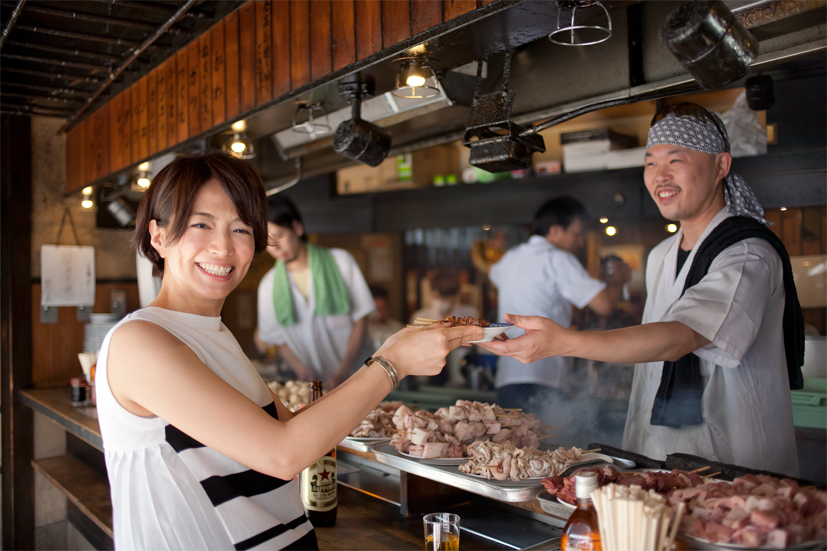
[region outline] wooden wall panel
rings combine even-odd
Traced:
[[[141,132],[140,109],[140,102],[141,102],[139,82],[129,88],[130,94],[131,139],[130,145],[131,149],[129,163],[130,165],[138,161],[140,157],[140,144]]]
[[[239,19],[237,10],[228,16],[224,21],[225,63],[225,76],[226,80],[225,97],[225,120],[229,120],[235,118],[240,113],[240,85],[239,62]]]
[[[128,89],[120,94],[121,100],[121,122],[119,130],[121,143],[122,161],[120,168],[124,168],[132,163],[132,140],[133,136],[132,127],[133,122],[132,111],[132,92]]]
[[[148,156],[148,111],[147,107],[148,97],[148,76],[145,76],[138,81],[138,110],[139,132],[139,138],[138,157],[137,161],[144,161]]]
[[[182,142],[190,136],[189,131],[189,110],[188,106],[189,102],[188,83],[188,55],[186,49],[182,49],[176,55],[176,86],[177,90],[176,95],[177,125],[178,143]]]
[[[167,66],[169,60],[163,63],[155,70],[156,76],[156,96],[157,100],[156,117],[156,136],[157,152],[164,151],[167,147],[167,140],[168,136],[167,123],[167,84],[166,80],[167,76]]]
[[[255,6],[253,2],[248,2],[239,9],[239,52],[241,113],[245,113],[256,106],[255,90],[255,36],[254,32],[255,26]]]
[[[310,28],[308,0],[291,0],[290,5],[291,25],[290,29],[291,45],[291,74],[292,88],[296,89],[310,82]]]
[[[212,101],[212,60],[211,33],[207,32],[200,37],[198,41],[199,55],[198,68],[199,66],[199,80],[198,84],[199,88],[199,131],[207,130],[213,126]]]
[[[781,213],[779,209],[771,209],[765,211],[765,219],[773,225],[768,226],[770,230],[780,239],[782,238],[781,229]]]
[[[285,0],[273,0],[272,5],[272,50],[273,68],[272,72],[273,92],[273,97],[278,97],[290,91],[292,86],[291,81],[290,28],[290,3]]]
[[[201,132],[200,104],[200,88],[199,84],[200,78],[199,70],[200,60],[199,43],[197,40],[192,42],[186,47],[187,63],[187,84],[188,96],[187,113],[189,124],[188,129],[189,137],[193,137]]]
[[[40,388],[55,386],[66,386],[68,394],[69,379],[82,376],[82,370],[76,354],[83,351],[83,338],[84,322],[78,322],[75,307],[58,307],[58,324],[41,324],[39,314],[41,290],[41,284],[32,284],[32,369],[33,387]],[[109,312],[109,298],[112,290],[125,290],[127,312],[132,312],[140,307],[137,282],[124,282],[120,283],[98,282],[96,286],[96,301],[92,312],[99,313]]]
[[[212,126],[218,125],[226,120],[226,107],[225,88],[226,84],[225,67],[225,42],[224,23],[222,20],[212,28],[210,32],[212,64]]]
[[[381,11],[382,5],[380,0],[356,0],[356,17],[355,26],[358,30],[356,34],[356,43],[357,59],[362,59],[380,51],[382,48],[382,20]]]
[[[443,3],[439,1],[429,0],[411,0],[411,16],[412,34],[416,35],[443,22],[443,12],[442,14]]]
[[[444,0],[443,15],[443,20],[448,21],[473,10],[477,8],[477,0]]]
[[[819,210],[811,208],[804,208],[802,211],[802,255],[812,255],[821,254],[823,240],[822,229],[822,214]]]
[[[147,84],[147,99],[146,103],[147,121],[147,133],[148,155],[151,156],[158,152],[158,107],[157,84],[157,76],[158,70],[154,70],[146,76]]]
[[[331,15],[332,23],[331,28],[333,67],[334,71],[342,68],[356,61],[356,43],[355,10],[354,0],[334,0],[331,6]]]
[[[88,117],[78,125],[79,130],[80,150],[80,172],[82,180],[84,184],[93,181],[92,161],[92,154],[89,146],[90,142],[91,125]]]
[[[782,240],[790,256],[798,256],[802,254],[801,249],[801,228],[802,214],[801,209],[796,209],[791,208],[781,212],[782,228]]]
[[[256,25],[255,29],[256,47],[255,51],[256,85],[256,105],[260,105],[272,99],[273,88],[272,79],[273,62],[272,57],[272,7],[269,0],[255,0]]]
[[[110,109],[108,103],[95,112],[90,118],[92,127],[91,130],[91,136],[92,140],[90,149],[92,153],[92,179],[96,180],[104,177],[111,173],[110,164]]]
[[[110,149],[110,169],[113,171],[118,170],[123,166],[122,161],[122,148],[119,130],[121,113],[121,96],[124,94],[120,94],[111,99],[108,104],[110,112]]]
[[[310,4],[310,34],[311,56],[311,80],[315,80],[327,75],[332,71],[331,9],[331,0],[313,0]]]
[[[177,56],[172,56],[166,63],[165,76],[167,91],[166,90],[167,105],[166,109],[167,117],[167,147],[171,147],[179,142],[178,135],[178,102],[177,97],[178,93],[177,80]]]
[[[82,177],[82,169],[80,159],[80,127],[76,126],[67,132],[66,139],[66,192],[70,192],[79,188],[85,184]]]
[[[385,49],[411,37],[411,5],[410,0],[382,0],[382,24],[383,46]]]

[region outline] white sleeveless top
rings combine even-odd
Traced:
[[[214,373],[277,419],[277,411],[269,390],[221,319],[150,307],[131,313],[110,331],[102,345],[96,369],[97,408],[110,484],[116,549],[181,550],[208,549],[318,549],[313,526],[305,516],[296,482],[282,480],[254,471],[193,439],[159,417],[143,418],[128,412],[114,398],[107,380],[107,358],[111,336],[119,326],[131,320],[146,320],[161,326],[188,346]]]

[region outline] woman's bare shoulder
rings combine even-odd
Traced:
[[[131,358],[140,357],[148,358],[167,353],[182,346],[189,348],[179,339],[162,326],[150,321],[139,319],[127,321],[115,329],[111,337],[109,350],[110,356],[122,357],[124,354]]]

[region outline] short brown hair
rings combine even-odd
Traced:
[[[267,245],[267,201],[263,183],[256,171],[246,162],[221,151],[210,151],[205,153],[178,158],[166,166],[155,176],[140,203],[136,218],[136,228],[132,238],[133,246],[154,265],[153,275],[162,277],[164,270],[164,260],[152,245],[149,230],[150,221],[154,219],[159,227],[164,228],[172,224],[166,235],[169,244],[174,244],[183,236],[193,207],[193,203],[201,187],[214,177],[232,201],[242,221],[253,228],[256,256],[265,250]]]

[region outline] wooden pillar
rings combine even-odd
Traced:
[[[31,385],[31,239],[32,184],[31,179],[31,119],[27,117],[4,115],[0,117],[0,370],[0,405],[2,412],[2,549],[34,549],[34,476],[31,462],[33,454],[33,412],[17,400],[17,392]]]

